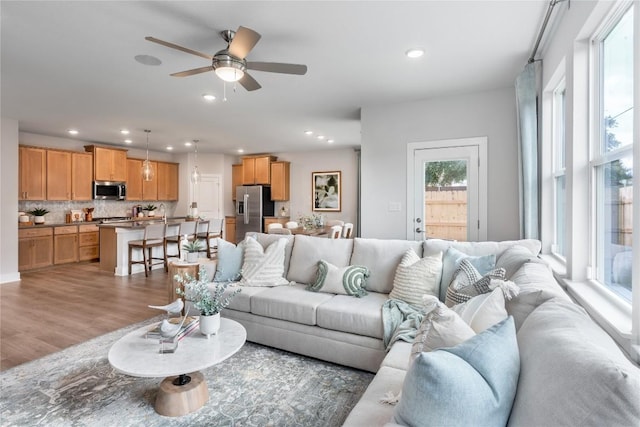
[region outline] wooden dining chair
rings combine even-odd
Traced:
[[[331,227],[330,232],[328,236],[331,239],[338,239],[341,237],[342,233],[342,226],[340,225],[335,225]]]
[[[340,220],[327,220],[325,223],[326,226],[330,227],[338,225],[340,226],[344,226],[344,221]]]
[[[133,264],[144,264],[145,277],[148,277],[148,273],[154,265],[161,264],[158,262],[154,263],[153,260],[160,260],[164,266],[165,270],[167,269],[166,258],[164,248],[164,240],[166,224],[162,223],[156,223],[145,226],[143,239],[129,241],[128,246],[128,274],[131,275]],[[140,249],[142,252],[142,260],[133,261],[133,249]],[[162,248],[163,252],[162,257],[153,256],[153,248]]]
[[[345,223],[343,227],[342,233],[342,237],[348,239],[352,237],[353,229],[353,223]]]
[[[291,229],[282,227],[278,228],[277,227],[275,228],[270,228],[272,229],[268,230],[268,234],[275,234],[286,235],[290,235],[292,234]]]
[[[296,221],[289,221],[285,223],[285,228],[290,229],[298,228],[299,225],[298,224]]]
[[[267,227],[267,233],[269,233],[274,229],[279,229],[283,228],[283,225],[280,223],[270,223]]]

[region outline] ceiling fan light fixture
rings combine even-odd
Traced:
[[[246,69],[246,63],[225,53],[222,51],[215,55],[212,66],[215,71],[216,75],[226,82],[235,82],[239,80],[244,76],[244,72]]]
[[[239,80],[244,76],[244,72],[240,69],[232,67],[228,67],[224,66],[225,67],[219,67],[215,69],[215,73],[223,80],[227,82],[235,82]]]

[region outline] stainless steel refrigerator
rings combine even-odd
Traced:
[[[239,242],[243,240],[247,232],[263,232],[263,216],[274,216],[274,203],[271,199],[271,191],[270,187],[260,186],[238,186],[236,189],[236,241]]]

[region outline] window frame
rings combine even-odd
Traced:
[[[563,76],[559,83],[552,92],[551,97],[552,119],[551,141],[552,147],[551,151],[552,159],[551,164],[552,188],[553,196],[552,201],[553,209],[552,230],[553,242],[551,245],[551,253],[564,263],[566,260],[566,237],[565,240],[565,253],[559,252],[558,237],[559,233],[558,208],[557,204],[558,198],[558,179],[565,177],[565,207],[566,205],[566,109],[566,81]],[[564,228],[562,231],[566,236],[566,206]]]

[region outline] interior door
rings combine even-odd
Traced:
[[[477,142],[486,142],[486,138],[470,138],[461,140],[451,140],[411,145],[408,159],[411,163],[408,190],[409,212],[407,238],[415,240],[421,240],[427,238],[437,238],[462,241],[478,241],[486,238],[486,172],[481,172],[482,159],[486,154],[486,146]]]
[[[222,203],[221,180],[220,175],[208,174],[203,174],[200,181],[195,188],[197,195],[195,199],[198,203],[198,212],[200,216],[210,219],[213,218],[222,218]]]

